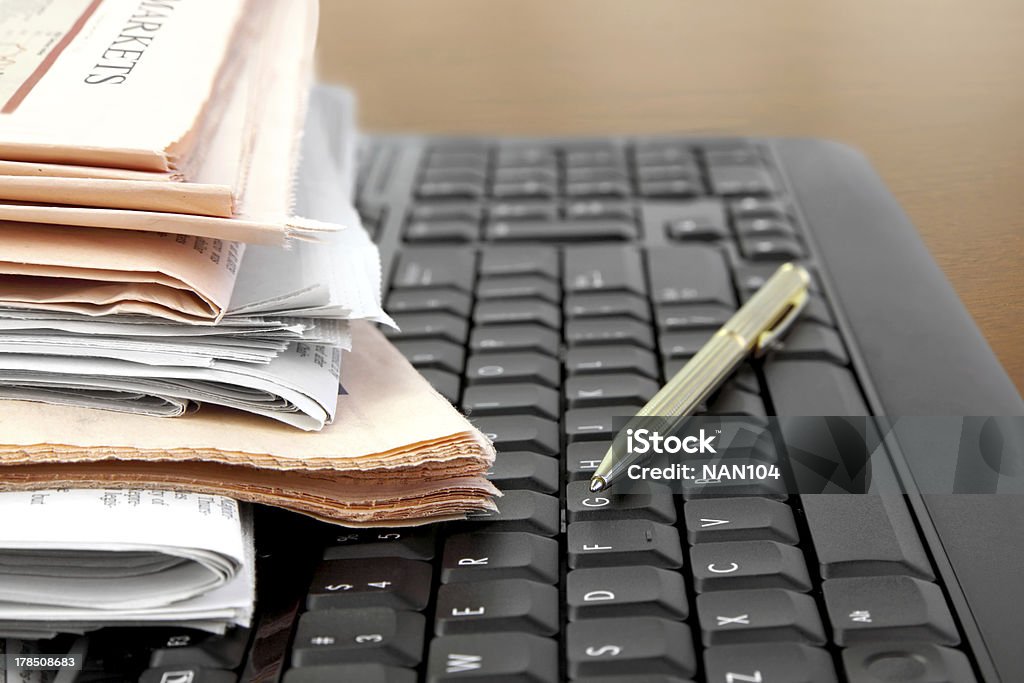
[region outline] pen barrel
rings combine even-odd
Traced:
[[[630,418],[613,439],[611,450],[614,456],[608,469],[601,468],[598,473],[610,481],[618,479],[631,465],[641,460],[643,456],[628,453],[624,447],[627,429],[649,429],[667,434],[677,429],[721,384],[738,366],[749,353],[748,347],[738,338],[722,328],[683,367],[634,417]]]
[[[743,341],[727,330],[721,328],[635,416],[640,417],[652,416],[663,417],[687,417],[706,400],[736,368],[749,352]]]
[[[750,353],[759,355],[775,344],[800,313],[808,298],[809,273],[799,265],[787,263],[781,266],[759,289],[668,382],[615,436],[611,447],[594,474],[595,479],[603,480],[603,485],[608,485],[644,456],[629,452],[623,447],[628,438],[630,428],[673,433],[710,396]]]

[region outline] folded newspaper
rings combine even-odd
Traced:
[[[0,85],[0,221],[183,234],[254,243],[281,244],[289,237],[316,238],[336,230],[338,226],[294,215],[290,193],[312,72],[318,6],[316,0],[175,0],[171,3],[142,0],[32,0],[4,7],[0,17],[0,35],[12,37],[18,49],[5,51]]]
[[[470,512],[494,508],[491,498],[498,493],[485,476],[494,458],[493,445],[444,399],[370,323],[352,323],[353,350],[341,369],[341,384],[347,392],[338,398],[335,422],[319,432],[298,432],[285,425],[243,412],[209,407],[180,420],[164,420],[147,416],[17,401],[4,401],[0,407],[0,490],[27,490],[69,487],[141,487],[202,492],[286,508],[328,521],[350,525],[398,525],[459,518]]]
[[[0,493],[0,518],[19,522],[0,525],[0,637],[47,638],[59,633],[81,633],[104,626],[169,626],[197,628],[222,634],[227,626],[249,626],[255,596],[254,549],[250,511],[229,498],[159,490],[75,490],[57,489],[26,493]]]
[[[342,91],[318,90],[308,114],[296,203],[308,215],[355,225],[316,242],[298,242],[290,249],[162,233],[134,233],[129,240],[123,231],[0,222],[0,397],[84,406],[166,417],[184,416],[204,402],[246,410],[308,430],[320,429],[334,419],[342,350],[351,348],[347,321],[357,319],[390,322],[380,305],[380,261],[377,249],[359,225],[351,205],[356,138],[353,99]]]

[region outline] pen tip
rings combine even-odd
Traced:
[[[607,484],[604,478],[599,476],[594,476],[591,480],[589,488],[590,492],[595,493],[604,490]]]

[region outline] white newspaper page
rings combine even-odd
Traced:
[[[232,498],[156,490],[59,490],[0,493],[0,517],[6,521],[0,531],[0,633],[31,630],[33,623],[68,622],[71,632],[127,620],[169,623],[192,620],[246,623],[251,616],[253,593],[251,518]]]

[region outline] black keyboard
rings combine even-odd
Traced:
[[[399,683],[452,681],[654,683],[872,683],[999,680],[964,609],[962,590],[925,536],[917,500],[909,496],[801,495],[740,483],[713,495],[676,495],[656,485],[634,495],[588,493],[587,482],[613,435],[612,418],[633,414],[785,260],[807,265],[814,278],[810,306],[777,353],[745,365],[706,404],[707,415],[872,415],[881,405],[838,291],[802,202],[810,188],[794,187],[773,143],[746,139],[481,140],[393,137],[369,142],[358,177],[359,208],[384,257],[387,308],[402,328],[391,339],[437,389],[493,439],[499,453],[490,478],[503,492],[496,513],[425,528],[344,530],[269,509],[257,510],[259,612],[253,627],[221,637],[169,629],[109,629],[89,635],[86,666],[77,681],[216,682],[246,681]]]

